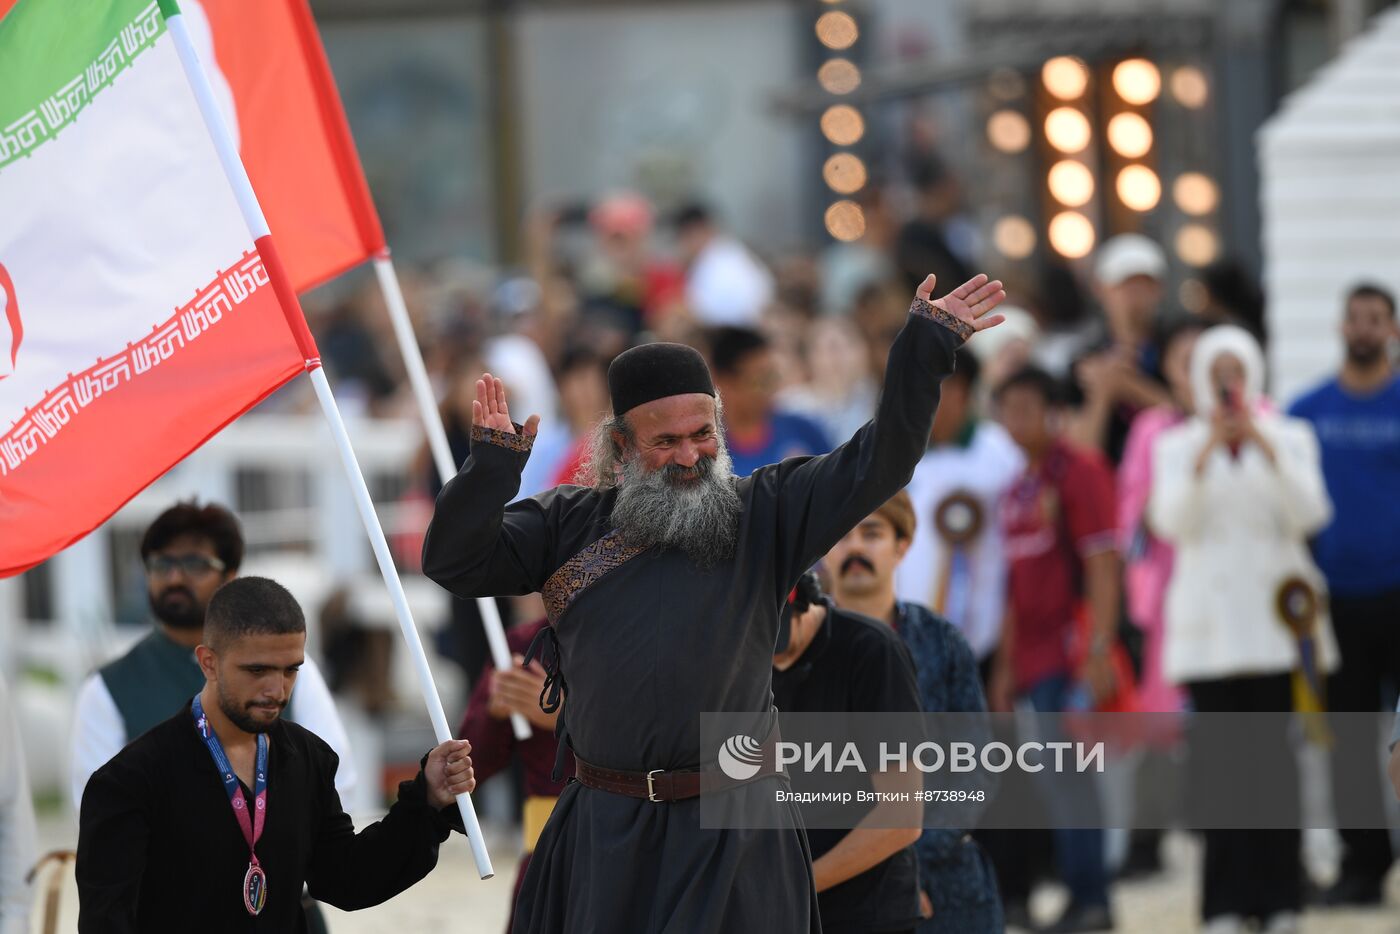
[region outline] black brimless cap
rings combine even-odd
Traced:
[[[619,416],[640,405],[666,397],[695,393],[716,395],[709,368],[700,353],[692,347],[683,344],[658,342],[637,346],[618,355],[609,366],[608,380],[614,415]]]

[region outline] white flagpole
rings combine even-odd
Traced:
[[[402,633],[413,661],[429,716],[439,744],[453,738],[400,580],[360,468],[354,454],[342,419],[318,359],[307,359],[309,377],[335,439],[361,517],[389,592]],[[271,242],[269,229],[192,43],[182,15],[169,9],[174,4],[160,3],[184,71],[253,241]],[[493,878],[494,872],[470,795],[458,795],[457,802],[481,879]],[[285,307],[290,301],[299,316],[300,308],[273,252],[264,259],[274,288]]]
[[[380,524],[364,477],[353,452],[348,434],[322,368],[318,366],[310,370],[309,376],[319,402],[330,426],[361,517],[386,584],[410,655],[438,743],[453,739],[453,734],[446,718],[421,639],[414,623],[401,581],[395,569],[386,537]],[[488,879],[495,875],[469,794],[461,794],[457,800],[481,879]]]
[[[375,271],[385,302],[438,474],[443,484],[455,476],[458,468],[454,461],[446,433],[408,312],[399,281],[389,250],[385,248],[373,261]],[[476,605],[484,627],[495,668],[499,671],[509,670],[513,664],[501,619],[494,600],[489,598],[477,598]],[[514,713],[510,718],[514,734],[518,741],[528,740],[533,735],[528,721],[522,714]]]

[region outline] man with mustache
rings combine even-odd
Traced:
[[[349,911],[377,905],[415,884],[436,865],[439,845],[461,824],[454,798],[476,788],[468,741],[444,741],[424,755],[416,777],[399,785],[397,800],[382,820],[356,833],[333,785],[337,757],[328,745],[306,729],[281,718],[305,658],[306,626],[301,608],[286,589],[266,578],[246,577],[224,584],[209,602],[202,643],[195,649],[205,684],[171,716],[136,739],[91,777],[82,799],[76,869],[80,903],[80,934],[136,934],[140,932],[307,932],[301,894],[305,883],[314,897]]]
[[[1289,412],[1312,423],[1318,439],[1328,494],[1334,506],[1333,521],[1313,542],[1314,558],[1327,579],[1331,616],[1342,664],[1329,677],[1325,692],[1329,710],[1369,712],[1385,710],[1384,690],[1400,684],[1400,388],[1391,359],[1399,332],[1394,295],[1375,285],[1358,285],[1347,297],[1341,328],[1346,354],[1340,373],[1296,401]],[[1321,896],[1326,905],[1378,905],[1383,897],[1383,882],[1394,857],[1386,830],[1351,827],[1340,831],[1345,847],[1340,879]],[[1353,800],[1373,809],[1384,794],[1377,770],[1356,769],[1353,763],[1370,761],[1371,752],[1344,740],[1332,751],[1334,800],[1340,810]]]
[[[927,713],[985,713],[986,707],[978,666],[968,642],[951,622],[917,603],[896,598],[895,575],[916,534],[917,522],[910,493],[902,489],[844,536],[828,553],[823,563],[832,579],[831,595],[840,610],[881,621],[900,637],[914,665],[920,708]],[[994,867],[977,842],[960,830],[935,827],[925,829],[914,846],[919,870],[920,921],[918,934],[992,934],[1005,928]]]
[[[751,713],[761,740],[775,720],[771,684],[780,608],[800,576],[857,522],[906,483],[928,438],[942,378],[952,370],[954,349],[974,333],[1000,322],[1001,285],[982,275],[934,303],[931,276],[919,288],[906,325],[893,344],[876,418],[829,455],[791,458],[741,479],[733,477],[722,431],[722,407],[703,357],[683,344],[647,344],[619,354],[608,369],[613,415],[595,433],[589,486],[568,485],[512,504],[539,422],[512,423],[502,380],[486,377],[478,385],[470,457],[440,495],[424,546],[424,573],[460,597],[543,593],[551,625],[543,631],[547,710],[562,708],[557,733],[576,756],[576,782],[567,785],[539,839],[516,906],[514,932],[790,932],[819,930],[810,856],[795,802],[787,804],[792,824],[786,831],[701,828],[698,769],[715,756],[696,747],[700,712]],[[716,791],[737,807],[773,801],[778,782],[769,763],[754,779]]]
[[[161,514],[146,530],[141,544],[149,601],[157,626],[125,654],[89,676],[80,688],[75,707],[70,775],[73,804],[77,807],[90,776],[132,740],[179,710],[205,683],[194,650],[202,641],[206,609],[215,591],[236,577],[245,551],[239,520],[222,505],[181,502]],[[327,685],[313,660],[306,660],[288,711],[291,718],[326,741],[341,760],[335,776],[337,789],[343,796],[353,789],[356,779],[348,738]]]

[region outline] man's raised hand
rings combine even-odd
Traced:
[[[494,429],[509,434],[515,434],[515,429],[508,410],[506,389],[502,380],[486,373],[476,382],[477,398],[472,404],[472,426]],[[537,432],[540,417],[532,414],[523,425],[523,434],[527,437],[534,437]]]
[[[1007,296],[1000,280],[991,280],[984,274],[979,274],[938,300],[931,299],[937,278],[930,273],[915,291],[917,296],[972,327],[974,331],[982,331],[1002,323],[1005,319],[1003,315],[989,315]]]

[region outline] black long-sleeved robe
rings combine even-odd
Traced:
[[[80,900],[80,934],[128,934],[172,931],[229,932],[305,932],[301,902],[304,883],[315,899],[349,910],[374,906],[411,887],[436,865],[439,845],[460,822],[454,808],[440,811],[428,803],[423,775],[400,785],[398,799],[384,819],[356,833],[333,785],[338,757],[323,740],[296,724],[280,720],[269,731],[267,818],[256,851],[267,876],[267,903],[256,919],[245,912],[241,887],[249,860],[248,849],[218,772],[187,707],[141,736],[94,774],[82,797],[76,871]]]
[[[913,314],[893,344],[876,418],[830,455],[787,459],[737,482],[743,506],[736,554],[720,565],[703,570],[677,550],[653,548],[631,556],[611,532],[610,516],[616,493],[568,485],[506,506],[516,494],[531,440],[516,435],[475,428],[471,456],[439,496],[423,552],[424,573],[464,598],[543,592],[558,639],[567,693],[564,716],[574,752],[591,765],[636,772],[693,768],[715,757],[698,749],[700,712],[747,712],[772,717],[771,664],[782,603],[799,576],[855,525],[907,483],[927,444],[942,377],[950,373],[960,337],[934,320]],[[657,804],[574,785],[567,786],[537,846],[516,909],[515,932],[802,932],[819,930],[809,853],[794,804],[791,831],[701,829],[698,799]],[[771,779],[725,793],[773,797]]]

